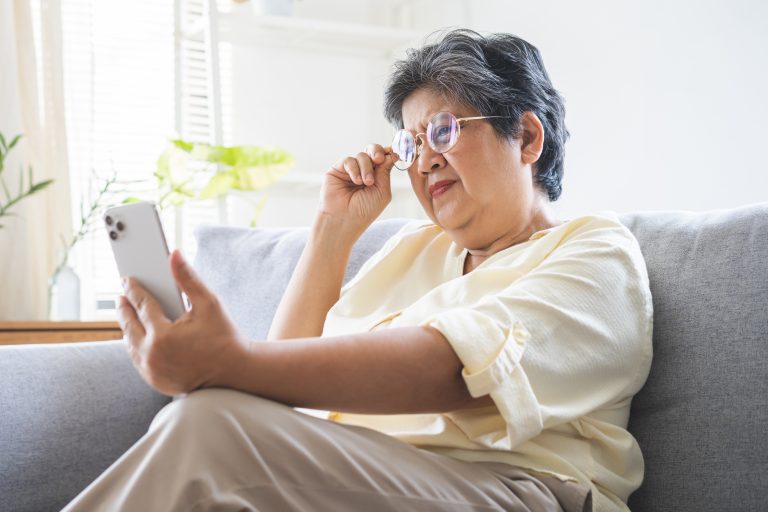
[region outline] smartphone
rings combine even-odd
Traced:
[[[120,276],[135,278],[160,304],[166,316],[173,321],[182,315],[186,310],[182,295],[172,275],[169,260],[169,252],[159,215],[153,202],[136,202],[109,208],[104,213],[103,219]]]

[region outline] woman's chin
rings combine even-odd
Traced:
[[[459,228],[463,223],[463,222],[455,208],[446,205],[446,207],[441,208],[436,211],[433,216],[433,219],[438,226],[445,230],[450,230]]]

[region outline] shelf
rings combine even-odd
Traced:
[[[318,189],[322,186],[324,179],[324,173],[303,171],[290,171],[281,177],[274,183],[264,190],[267,194],[271,191],[300,188],[301,189]],[[393,170],[390,182],[392,189],[397,190],[411,190],[411,185],[406,173],[401,173]],[[242,193],[240,190],[236,192]]]
[[[219,41],[248,46],[274,46],[303,49],[330,49],[347,53],[387,56],[416,42],[422,36],[418,31],[372,25],[335,22],[283,16],[261,16],[249,12],[219,13]],[[199,29],[190,31],[193,37]]]

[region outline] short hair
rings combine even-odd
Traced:
[[[543,126],[545,135],[542,153],[535,165],[537,181],[546,191],[550,201],[556,201],[561,195],[565,147],[569,134],[564,122],[565,110],[563,97],[554,89],[537,48],[519,37],[510,34],[496,33],[484,36],[472,30],[456,29],[442,34],[438,41],[416,49],[408,50],[405,58],[395,63],[385,90],[384,107],[385,118],[397,128],[403,128],[402,106],[406,98],[415,91],[426,88],[460,104],[473,107],[483,116],[508,116],[488,119],[499,137],[518,138],[521,134],[520,118],[524,112],[530,111],[536,114]]]

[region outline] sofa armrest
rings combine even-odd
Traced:
[[[123,341],[67,344],[0,346],[0,510],[31,511],[59,510],[124,453],[147,429],[153,417],[170,399],[154,391],[142,380],[132,366]]]

